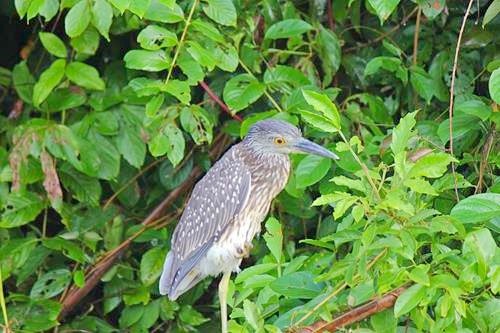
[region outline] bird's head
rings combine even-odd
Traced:
[[[340,159],[337,155],[325,148],[307,139],[303,138],[301,131],[296,127],[284,121],[268,119],[256,122],[250,129],[244,140],[245,143],[255,151],[262,153],[277,153],[281,154],[298,153],[312,154],[334,159]]]

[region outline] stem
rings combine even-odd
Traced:
[[[417,64],[418,44],[420,28],[421,13],[421,9],[419,5],[417,13],[415,29],[413,47],[413,55],[412,59],[413,65],[416,65]]]
[[[6,333],[12,332],[9,325],[9,321],[7,311],[4,294],[3,289],[3,280],[1,266],[0,264],[0,307],[2,308],[2,312],[3,318],[5,324],[4,328]]]
[[[175,52],[174,56],[165,81],[165,85],[167,85],[169,81],[176,63],[178,57],[187,33],[188,28],[191,23],[192,17],[198,3],[198,0],[194,0],[189,13],[183,32],[182,32],[180,40]]]
[[[449,113],[449,123],[450,149],[450,153],[453,157],[454,154],[453,137],[453,122],[454,100],[454,94],[455,80],[458,62],[458,59],[462,37],[465,27],[466,22],[471,9],[472,4],[474,0],[469,0],[469,3],[463,18],[457,41],[454,58],[453,68],[452,70],[450,90]],[[456,173],[455,166],[455,162],[452,161],[452,172],[454,180],[454,189],[457,203],[460,200],[458,190],[458,186]]]
[[[339,133],[342,139],[348,146],[350,151],[354,158],[361,167],[367,179],[370,184],[377,199],[378,200],[380,201],[381,199],[378,189],[370,175],[367,167],[359,158],[350,145],[350,144],[344,135],[340,130]]]

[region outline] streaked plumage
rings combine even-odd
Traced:
[[[162,275],[160,279],[160,293],[174,300],[207,276],[215,276],[221,273],[228,277],[231,272],[238,271],[242,258],[247,255],[253,238],[258,233],[272,201],[284,188],[288,179],[290,168],[289,153],[309,152],[331,158],[337,158],[333,153],[303,138],[299,129],[285,122],[274,120],[265,120],[254,124],[243,141],[230,148],[196,185],[172,237],[171,249],[166,258]],[[225,298],[221,303],[221,311],[225,314]]]

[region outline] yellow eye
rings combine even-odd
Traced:
[[[286,143],[285,139],[280,137],[278,137],[274,139],[275,144],[280,145],[282,145]]]

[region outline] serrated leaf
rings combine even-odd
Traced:
[[[336,106],[325,94],[321,94],[314,91],[308,90],[303,90],[302,92],[305,99],[307,103],[311,106],[317,111],[327,118],[337,130],[340,130],[340,116]]]
[[[457,203],[452,209],[450,215],[463,223],[475,223],[485,222],[495,217],[500,216],[500,194],[496,193],[483,193],[481,194],[477,194],[466,198]]]
[[[432,153],[420,158],[410,170],[408,176],[411,177],[420,177],[437,178],[442,176],[447,170],[448,165],[455,160],[451,155],[443,153]]]

